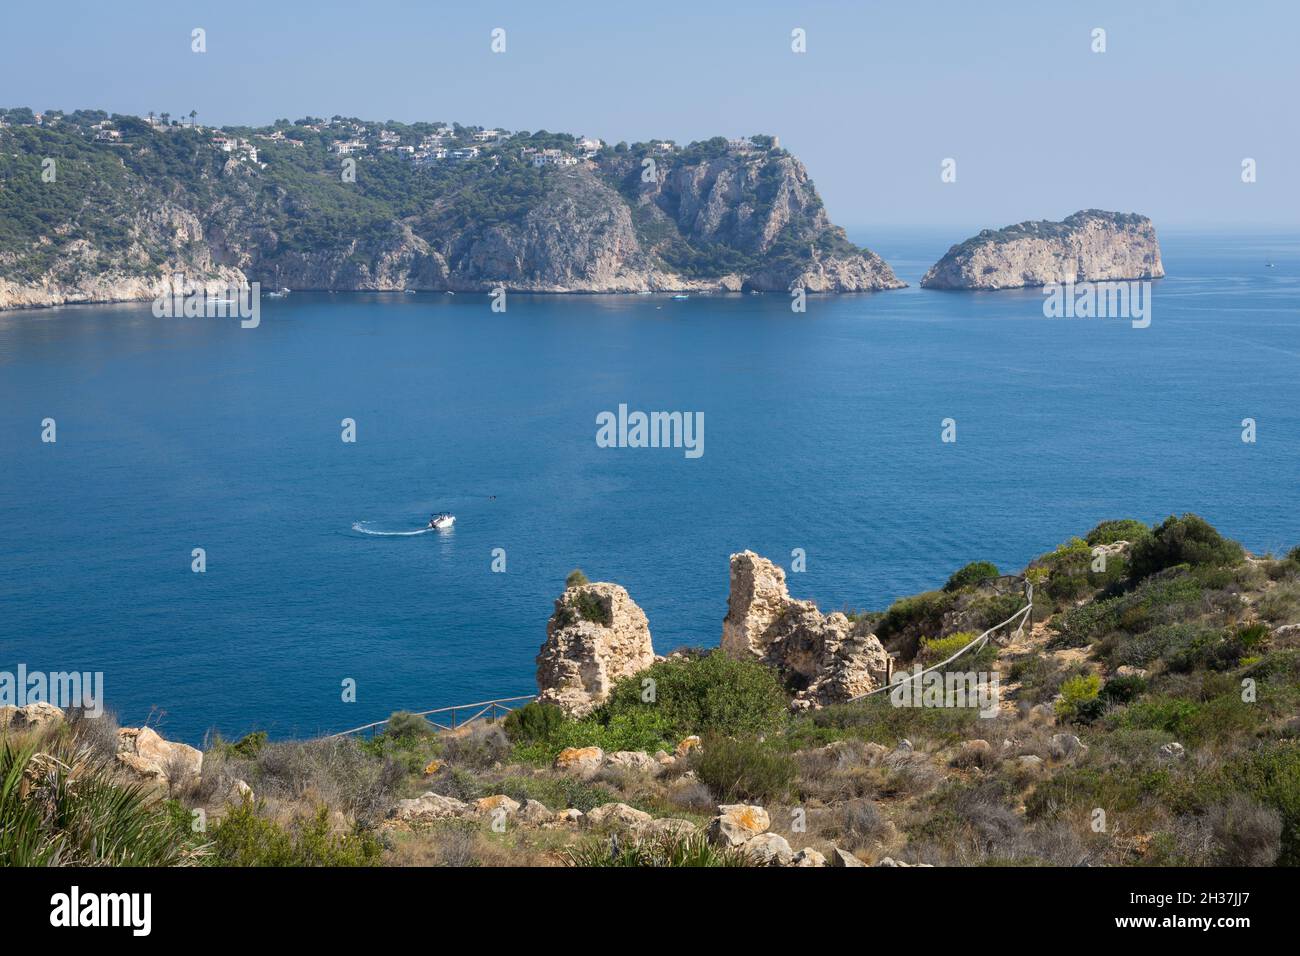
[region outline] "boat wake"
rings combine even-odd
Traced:
[[[364,534],[378,536],[411,536],[420,535],[432,532],[437,529],[427,527],[415,530],[403,531],[391,531],[371,529],[367,527],[368,522],[354,522],[352,526],[352,530]]]

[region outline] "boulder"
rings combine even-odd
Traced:
[[[883,685],[888,666],[888,655],[876,636],[838,612],[823,616],[814,603],[790,598],[783,568],[749,550],[731,555],[728,612],[724,619],[721,644],[724,651],[737,659],[756,658],[777,669],[783,681],[796,688],[793,705],[800,709],[846,701]]]
[[[555,602],[555,610],[548,623],[546,640],[536,660],[540,702],[557,705],[572,717],[583,717],[605,700],[618,680],[646,669],[655,662],[648,621],[645,614],[622,587],[615,584],[598,582],[569,587]]]
[[[697,735],[692,735],[685,738],[679,743],[675,749],[674,755],[679,759],[686,757],[693,750],[697,748],[701,745],[701,738]]]
[[[532,799],[526,799],[522,807],[519,811],[519,818],[523,823],[533,826],[540,826],[553,821],[556,815],[539,801]]]
[[[790,865],[794,867],[825,867],[829,865],[826,857],[815,849],[808,847],[797,852],[793,857]]]
[[[1162,757],[1175,760],[1183,759],[1185,756],[1185,748],[1181,743],[1175,742],[1169,742],[1159,748],[1159,752]]]
[[[478,799],[473,803],[475,814],[496,819],[503,818],[508,819],[515,816],[521,810],[521,804],[503,793]]]
[[[26,731],[35,730],[61,723],[66,719],[63,710],[47,702],[35,702],[19,707],[8,705],[0,707],[0,730]]]
[[[926,868],[932,868],[933,864],[923,864],[925,863],[913,864],[909,863],[886,856],[875,864],[878,867],[903,868],[917,867]]]
[[[838,868],[861,867],[865,867],[866,864],[853,854],[837,847],[833,847],[831,854],[828,858],[829,866]]]
[[[572,808],[568,808],[556,812],[553,818],[552,825],[559,826],[578,826],[583,823],[585,816],[582,811]]]
[[[184,784],[196,782],[202,772],[203,752],[182,743],[166,741],[150,727],[136,728],[123,728],[118,731],[118,748],[117,759],[120,765],[143,779],[160,782],[169,781]]]
[[[1085,754],[1089,748],[1076,735],[1065,733],[1059,733],[1052,736],[1049,746],[1049,752],[1053,759],[1064,760]]]
[[[470,805],[457,799],[432,792],[428,792],[417,798],[399,800],[391,814],[394,818],[410,823],[426,823],[431,821],[464,816],[471,812]]]
[[[767,832],[752,837],[742,845],[741,851],[750,861],[762,866],[786,866],[792,862],[794,854],[787,840],[778,834]]]
[[[1040,724],[1046,726],[1053,726],[1056,722],[1056,714],[1054,708],[1047,704],[1038,704],[1031,708],[1029,712],[1029,718],[1032,723]]]
[[[690,821],[682,819],[665,817],[655,819],[644,825],[642,832],[647,836],[680,838],[693,834],[697,829],[696,825]]]
[[[736,804],[718,806],[719,814],[710,821],[706,831],[709,841],[714,844],[735,847],[741,846],[757,835],[768,830],[770,823],[770,818],[764,808],[755,805]]]
[[[605,759],[606,766],[613,767],[624,771],[656,775],[664,769],[655,758],[644,752],[632,751],[620,751],[609,754]]]
[[[1017,758],[1017,763],[1021,769],[1032,772],[1036,772],[1042,768],[1043,764],[1043,760],[1036,755],[1022,755]]]
[[[585,779],[594,775],[604,763],[604,754],[600,747],[594,747],[579,748],[571,747],[563,749],[557,756],[553,764],[554,769],[579,776]]]
[[[650,814],[636,809],[624,803],[607,803],[592,809],[585,815],[585,822],[591,826],[608,826],[634,828],[639,828],[651,822],[653,818]]]

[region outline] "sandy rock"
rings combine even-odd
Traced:
[[[706,831],[709,841],[715,844],[737,847],[744,844],[754,837],[768,830],[770,823],[769,815],[764,808],[754,805],[735,804],[718,806],[719,814],[710,821]]]
[[[1036,755],[1022,755],[1017,758],[1017,762],[1019,767],[1024,770],[1035,772],[1041,769],[1043,765],[1043,760]]]
[[[508,819],[518,814],[521,808],[521,804],[503,793],[484,797],[473,802],[474,809],[477,815],[491,817],[497,819],[503,818]]]
[[[987,740],[979,739],[971,739],[965,741],[959,746],[956,754],[951,762],[955,766],[971,767],[992,756],[993,749]]]
[[[426,823],[431,821],[464,816],[471,812],[470,805],[457,799],[428,792],[417,798],[399,800],[391,814],[394,818],[410,823]]]
[[[617,680],[647,669],[655,660],[648,621],[644,613],[620,585],[596,582],[568,588],[555,603],[555,611],[548,622],[547,637],[537,658],[538,701],[557,705],[574,717],[584,716],[605,700]],[[598,620],[587,619],[584,613],[594,613]]]
[[[0,707],[0,730],[29,731],[63,722],[66,718],[63,710],[46,702],[35,702],[19,707],[8,705]]]
[[[241,779],[235,779],[232,783],[227,797],[227,801],[233,803],[241,803],[246,800],[250,802],[255,802],[255,795],[250,785],[245,781]]]
[[[1059,733],[1052,736],[1049,746],[1050,755],[1056,760],[1064,760],[1085,754],[1089,748],[1076,735],[1064,733]]]
[[[797,868],[816,867],[824,867],[828,866],[828,862],[825,856],[815,849],[810,847],[799,850],[793,857],[790,865]]]
[[[828,860],[829,866],[837,868],[866,867],[866,864],[853,854],[834,846]]]
[[[1056,716],[1054,708],[1047,704],[1038,704],[1031,708],[1029,712],[1029,718],[1032,723],[1047,726],[1053,726],[1056,722]]]
[[[793,861],[794,852],[784,837],[774,833],[764,832],[753,837],[742,845],[741,850],[743,854],[758,865],[771,866],[787,866]]]
[[[540,826],[553,821],[555,817],[554,813],[542,803],[533,799],[526,799],[522,807],[519,811],[519,818],[523,823],[533,826]]]
[[[697,735],[692,735],[685,738],[679,743],[675,749],[675,756],[679,759],[684,758],[693,750],[701,746],[701,738]]]
[[[1116,670],[1116,676],[1123,677],[1136,677],[1145,678],[1149,675],[1147,669],[1140,667],[1129,665],[1120,665]]]
[[[728,612],[724,619],[721,646],[726,653],[739,659],[756,658],[776,668],[784,681],[802,687],[795,695],[794,704],[797,710],[845,701],[883,685],[888,664],[887,654],[875,635],[850,622],[843,613],[822,614],[813,602],[796,600],[788,594],[784,569],[750,550],[731,555]]]
[[[905,868],[915,867],[926,868],[932,868],[933,864],[912,864],[886,856],[875,864],[878,867]]]
[[[586,779],[594,775],[604,763],[604,754],[600,747],[588,747],[578,748],[570,747],[562,750],[557,756],[553,764],[554,769],[573,774]]]
[[[613,767],[626,771],[656,775],[662,771],[663,767],[655,758],[644,752],[630,751],[619,751],[607,755],[605,762],[606,766]]]
[[[585,815],[585,822],[591,826],[610,826],[636,828],[649,824],[653,819],[652,815],[636,809],[624,803],[607,803],[592,809]]]
[[[166,741],[150,727],[136,728],[123,728],[118,731],[118,760],[121,765],[144,779],[159,781],[169,780],[175,775],[182,784],[195,782],[201,774],[203,755],[201,751],[182,743]]]
[[[575,827],[582,825],[586,815],[582,811],[572,808],[568,808],[555,812],[551,826]]]
[[[697,830],[696,825],[690,821],[682,819],[665,817],[655,819],[645,824],[642,831],[646,836],[665,837],[671,837],[675,838],[689,836]]]
[[[1169,742],[1159,748],[1159,756],[1169,759],[1179,760],[1184,758],[1186,754],[1185,748],[1181,743],[1175,742]]]

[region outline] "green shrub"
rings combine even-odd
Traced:
[[[680,658],[657,662],[648,669],[619,681],[602,707],[593,716],[607,726],[628,715],[655,714],[653,725],[671,741],[693,734],[714,733],[724,735],[764,734],[780,729],[787,722],[788,700],[772,670],[756,660],[734,660],[719,649],[699,658]]]
[[[791,791],[797,772],[797,764],[792,757],[772,744],[751,738],[734,738],[711,734],[702,739],[699,756],[695,758],[694,767],[697,776],[722,802],[751,801],[765,802],[785,799]]]
[[[1100,700],[1101,678],[1093,673],[1068,678],[1060,687],[1061,699],[1056,702],[1055,713],[1064,720],[1086,723],[1096,718],[1100,712]]]
[[[386,724],[385,734],[396,740],[434,736],[437,730],[423,717],[407,711],[397,711],[392,714]]]
[[[580,569],[575,568],[567,576],[565,582],[566,589],[586,585],[590,582],[584,572]]]
[[[905,658],[915,657],[923,633],[939,633],[944,627],[944,614],[953,607],[954,595],[943,591],[931,591],[898,599],[892,604],[876,627],[877,637],[883,642],[897,640],[899,653]]]
[[[542,743],[550,740],[567,719],[562,709],[554,705],[531,701],[523,707],[511,711],[504,720],[503,727],[511,742],[516,745]]]
[[[975,632],[959,632],[940,638],[923,638],[917,660],[926,668],[945,660],[973,641],[979,635]],[[952,662],[947,669],[963,671],[973,671],[988,670],[997,658],[997,647],[990,641],[986,641],[981,647],[967,652]]]
[[[1111,544],[1121,541],[1126,541],[1134,543],[1150,534],[1151,530],[1145,523],[1132,519],[1104,520],[1086,534],[1085,540],[1088,545],[1093,546]]]
[[[597,594],[585,590],[579,592],[572,601],[573,606],[582,619],[607,626],[610,622],[609,610]]]
[[[739,850],[717,847],[709,843],[703,834],[689,834],[681,836],[636,839],[632,838],[592,838],[564,853],[565,865],[577,867],[739,867],[756,865]]]
[[[331,832],[328,807],[321,805],[312,819],[297,821],[284,828],[259,814],[250,800],[232,808],[212,830],[212,862],[225,866],[293,867],[349,867],[377,865],[384,848],[372,834],[358,832],[337,834]]]
[[[1245,556],[1240,545],[1221,536],[1210,524],[1194,514],[1186,514],[1180,517],[1170,516],[1149,535],[1136,542],[1132,550],[1129,570],[1131,579],[1137,581],[1164,569],[1183,564],[1191,566],[1217,566],[1238,564]]]
[[[1099,696],[1110,704],[1126,704],[1140,697],[1147,690],[1147,680],[1141,676],[1134,674],[1113,677],[1105,683]]]
[[[1238,789],[1245,792],[1259,802],[1277,810],[1282,819],[1281,852],[1277,860],[1278,866],[1300,866],[1300,745],[1293,741],[1283,741],[1262,747],[1237,761],[1226,769],[1225,776]]]
[[[995,564],[985,561],[975,561],[969,563],[957,571],[953,573],[944,586],[943,591],[952,592],[990,580],[998,578],[1001,574]]]

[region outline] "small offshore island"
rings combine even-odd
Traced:
[[[1058,283],[1151,279],[1165,276],[1153,223],[1144,216],[1091,209],[1074,213],[1061,222],[1027,221],[998,230],[985,230],[950,249],[921,279],[923,289],[978,289],[991,290],[1040,286]]]

